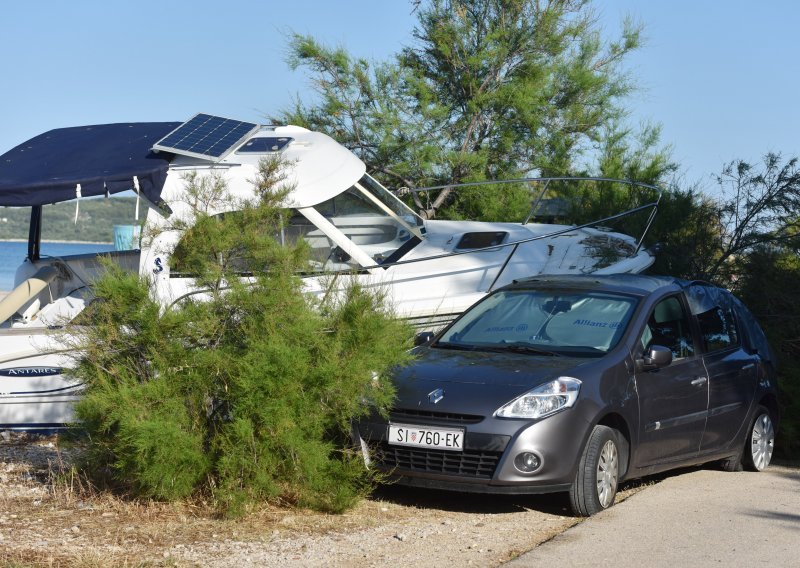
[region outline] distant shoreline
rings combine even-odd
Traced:
[[[41,243],[68,244],[87,244],[108,245],[112,245],[115,243],[112,241],[107,242],[93,241],[86,241],[64,240],[42,240]],[[29,241],[26,239],[0,239],[0,242],[26,243]]]
[[[113,246],[114,242],[82,241],[60,240],[46,240],[41,243],[58,244],[93,245],[98,245]],[[8,279],[4,278],[0,281],[0,287],[7,286],[12,286],[12,289],[6,290],[0,289],[0,300],[2,300],[6,295],[12,291],[13,287],[13,271]],[[0,244],[5,243],[28,243],[27,239],[0,239]],[[8,284],[4,283],[6,282],[11,282]]]

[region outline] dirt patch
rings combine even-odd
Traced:
[[[59,446],[57,437],[37,438],[3,432],[0,447],[0,566],[199,566],[220,567],[253,564],[261,566],[331,566],[465,565],[496,566],[529,550],[580,521],[569,515],[564,496],[490,496],[449,494],[391,486],[381,488],[352,511],[339,515],[266,507],[240,520],[217,519],[209,508],[199,505],[128,501],[103,493],[86,493],[77,476],[64,475],[74,455]],[[621,500],[641,488],[635,485],[620,493]]]

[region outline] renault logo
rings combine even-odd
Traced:
[[[436,404],[444,398],[445,391],[441,387],[428,394],[428,399],[432,404]]]

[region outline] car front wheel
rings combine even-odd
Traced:
[[[582,455],[576,476],[569,493],[573,513],[579,516],[591,516],[613,505],[617,490],[620,467],[619,435],[617,431],[605,426],[596,426],[590,436]]]
[[[763,471],[770,463],[774,448],[775,433],[772,421],[769,413],[766,407],[760,406],[757,411],[755,419],[750,429],[744,453],[744,462],[745,468],[751,471]]]

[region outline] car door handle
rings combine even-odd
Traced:
[[[691,381],[691,385],[694,386],[702,386],[706,384],[708,380],[707,377],[699,377]]]
[[[746,365],[741,368],[742,371],[747,371],[752,369],[755,367],[755,363],[751,363]]]

